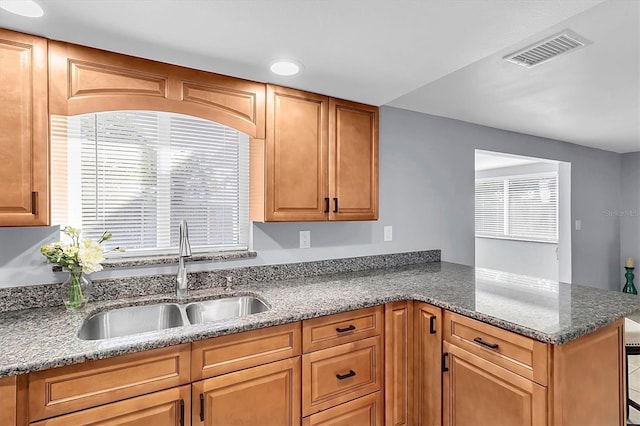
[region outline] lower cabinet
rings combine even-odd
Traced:
[[[413,333],[414,327],[414,301],[403,301],[385,304],[385,424],[391,426],[408,426],[413,425],[414,385],[415,376],[413,363],[414,359],[413,349],[414,345]]]
[[[565,344],[552,346],[445,310],[444,316],[442,424],[447,425],[587,425],[625,425],[624,400],[624,322],[621,320]]]
[[[129,425],[180,426],[191,425],[189,408],[191,404],[191,385],[187,385],[133,398],[48,419],[30,424],[36,426],[100,425],[108,426]]]
[[[26,374],[15,376],[9,376],[0,378],[0,425],[21,425],[27,423],[27,406],[26,402],[27,376]]]
[[[219,376],[193,383],[192,425],[247,425],[256,426],[273,425],[290,426],[300,424],[300,356]]]
[[[623,425],[625,421],[624,358],[624,324],[621,320],[563,345],[550,345],[422,302],[404,301],[194,342],[20,375],[0,378],[0,425],[206,425],[305,425],[390,425],[577,425],[592,424]]]
[[[539,425],[546,424],[547,406],[547,389],[544,387],[444,341],[444,350],[447,355],[447,367],[444,373],[443,400],[443,425],[474,425],[478,426],[513,425]]]
[[[302,426],[379,426],[386,424],[383,417],[384,408],[382,399],[382,393],[379,391],[372,394],[370,394],[309,416],[302,419]]]
[[[384,423],[384,410],[383,406],[384,392],[384,306],[375,307],[303,321],[303,337],[310,337],[303,342],[304,353],[302,358],[302,424],[307,425],[380,425]]]
[[[185,397],[178,397],[176,389],[190,389],[189,382],[190,347],[189,343],[77,364],[30,373],[28,379],[28,400],[29,422],[46,420],[50,422],[57,417],[77,413],[76,421],[66,424],[86,424],[82,413],[87,413],[91,410],[107,404],[117,403],[123,413],[133,414],[136,409],[147,413],[142,416],[150,415],[147,408],[163,412],[165,416],[171,409],[172,404]],[[127,403],[133,399],[129,399],[147,395],[140,403]],[[167,394],[163,393],[159,400],[149,395],[161,395],[154,392],[167,392],[173,389],[173,393]],[[171,424],[179,424],[177,415]],[[100,413],[113,413],[109,409]],[[162,408],[158,408],[155,404],[161,404]],[[177,407],[173,412],[178,413]]]
[[[415,302],[414,309],[414,333],[413,337],[414,347],[414,369],[413,373],[415,389],[414,394],[414,420],[413,424],[421,426],[440,425],[442,421],[441,415],[442,411],[442,374],[441,370],[443,326],[443,309],[425,303]]]

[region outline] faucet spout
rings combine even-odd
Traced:
[[[176,298],[182,298],[186,296],[188,292],[187,273],[185,262],[185,258],[191,256],[191,249],[188,237],[188,229],[186,220],[182,219],[179,226],[179,251],[178,268],[176,280]]]

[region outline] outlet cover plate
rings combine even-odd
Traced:
[[[389,242],[393,240],[393,235],[392,226],[384,226],[384,242]]]
[[[299,236],[299,247],[302,248],[310,248],[311,246],[311,242],[310,231],[306,230],[307,231],[300,231]]]

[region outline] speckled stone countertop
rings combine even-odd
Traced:
[[[237,284],[230,288],[213,288],[192,291],[186,302],[229,295],[248,294],[258,296],[271,307],[269,311],[242,318],[180,327],[126,337],[84,342],[77,337],[79,327],[88,315],[111,308],[127,306],[138,302],[151,303],[174,300],[170,295],[96,302],[79,312],[68,312],[59,306],[6,312],[0,314],[0,376],[12,375],[166,346],[347,311],[402,300],[423,301],[544,342],[563,344],[640,310],[640,299],[636,296],[575,285],[562,284],[443,262],[434,262],[391,268],[285,280]]]

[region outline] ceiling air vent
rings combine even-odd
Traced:
[[[575,50],[590,44],[590,41],[578,35],[570,30],[565,30],[557,34],[504,57],[503,59],[527,68],[531,68],[540,64],[548,61],[558,56]]]

